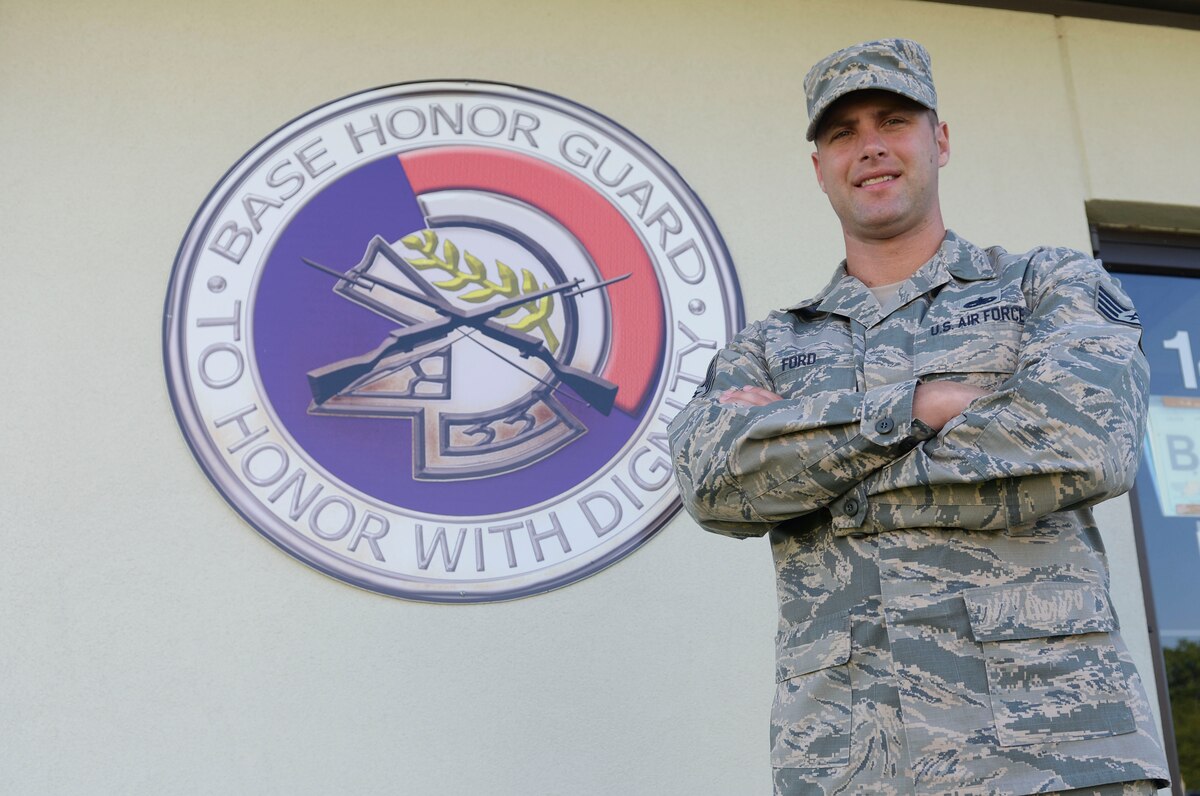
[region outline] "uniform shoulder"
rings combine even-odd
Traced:
[[[989,258],[994,264],[1005,265],[1026,262],[1036,267],[1068,262],[1098,263],[1097,259],[1086,253],[1069,247],[1042,245],[1021,253],[1011,253],[1001,246],[992,246],[986,249]]]
[[[1105,271],[1100,261],[1085,252],[1067,247],[1046,245],[1035,247],[1022,253],[1010,253],[1000,246],[992,246],[986,250],[994,268],[1000,273],[1015,276],[1019,274],[1022,281],[1028,286],[1052,284],[1081,279],[1090,281],[1104,275]]]
[[[725,349],[745,348],[754,349],[760,347],[764,336],[764,326],[770,323],[773,313],[764,319],[750,321],[737,332],[726,345]]]
[[[739,333],[739,336],[757,336],[781,324],[791,324],[798,310],[784,308],[786,309],[771,309],[765,317],[747,323]]]
[[[763,318],[749,322],[738,332],[731,341],[731,345],[750,346],[755,347],[763,345],[765,339],[777,333],[780,328],[792,328],[796,323],[795,314],[791,311],[782,308],[781,310],[772,310]]]

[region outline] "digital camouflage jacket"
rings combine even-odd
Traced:
[[[841,267],[821,294],[749,326],[714,358],[704,385],[671,425],[672,451],[685,507],[705,529],[740,538],[770,534],[776,568],[780,616],[771,739],[776,793],[1028,794],[1168,776],[1144,689],[1118,631],[1103,546],[1089,506],[1128,490],[1138,467],[1149,377],[1139,346],[1140,324],[1128,298],[1095,260],[1073,250],[1041,248],[1022,255],[982,250],[949,232],[937,253],[900,288],[896,309],[885,315],[871,292]],[[911,415],[915,386],[934,379],[952,379],[992,390],[936,433]],[[717,403],[723,389],[757,384],[785,397],[763,408]]]

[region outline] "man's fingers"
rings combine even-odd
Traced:
[[[764,388],[749,385],[739,388],[731,388],[726,390],[718,396],[718,402],[746,406],[758,406],[765,405],[782,400],[782,396]]]
[[[752,400],[760,404],[765,404],[777,401],[782,400],[781,396],[765,388],[759,387],[747,387],[742,390],[744,395],[750,396]]]

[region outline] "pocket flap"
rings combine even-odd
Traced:
[[[1107,596],[1102,588],[1090,584],[1045,582],[1029,584],[983,587],[966,590],[963,594],[974,638],[978,642],[1025,639],[1116,630],[1117,625]]]
[[[777,681],[781,681],[829,667],[846,663],[849,659],[851,646],[850,625],[850,614],[846,612],[815,618],[799,625],[780,640],[777,651]]]

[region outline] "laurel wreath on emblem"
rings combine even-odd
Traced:
[[[539,291],[547,286],[538,284],[536,277],[529,269],[522,268],[519,280],[513,269],[499,260],[494,260],[500,282],[491,281],[483,261],[466,251],[462,251],[461,258],[466,264],[467,270],[460,269],[460,253],[458,247],[449,239],[442,240],[442,255],[437,254],[439,238],[430,228],[401,238],[401,244],[425,256],[405,259],[419,271],[435,268],[446,272],[451,278],[431,284],[446,292],[456,292],[468,286],[475,286],[474,290],[458,294],[457,298],[470,303],[483,303],[494,297],[514,298]],[[540,331],[549,350],[554,353],[560,344],[548,321],[554,310],[554,300],[552,294],[496,313],[499,318],[510,316],[522,309],[528,314],[514,323],[506,324],[508,328],[523,332],[533,329]]]

